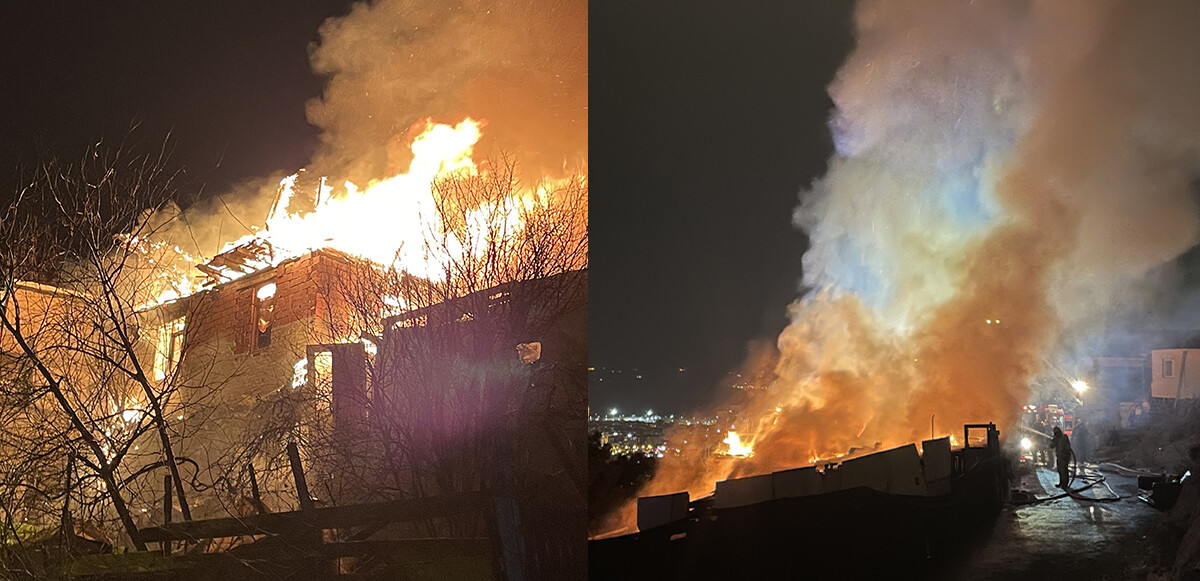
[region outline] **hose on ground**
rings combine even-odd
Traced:
[[[1030,500],[1022,501],[1009,501],[1012,506],[1027,506],[1064,498],[1069,496],[1077,500],[1095,502],[1116,502],[1132,496],[1121,496],[1115,492],[1107,482],[1105,476],[1098,471],[1093,471],[1085,465],[1080,471],[1080,464],[1072,450],[1070,478],[1063,492],[1046,497],[1036,497]],[[1085,496],[1078,493],[1102,484],[1111,496],[1107,497],[1099,497]],[[1083,485],[1078,488],[1072,488],[1076,481],[1080,481]]]

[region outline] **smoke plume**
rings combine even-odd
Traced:
[[[429,120],[453,125],[468,117],[484,122],[483,137],[473,150],[477,159],[511,156],[524,183],[586,172],[588,135],[587,2],[564,0],[471,0],[449,3],[432,0],[381,0],[355,3],[348,14],[326,20],[319,29],[320,41],[309,48],[312,70],[328,80],[322,96],[307,103],[308,120],[320,130],[320,147],[296,185],[296,191],[317,192],[321,176],[328,176],[334,196],[343,195],[340,185],[349,179],[361,188],[409,170],[411,141]],[[261,228],[278,192],[280,179],[299,168],[284,168],[272,175],[249,179],[207,203],[197,204],[184,213],[169,238],[191,255],[212,256],[228,243]],[[298,199],[287,209],[304,211],[304,200]]]
[[[587,2],[564,0],[521,0],[513,3],[482,0],[446,3],[435,0],[384,0],[357,4],[347,16],[326,21],[320,29],[321,41],[310,56],[315,72],[330,78],[323,97],[308,104],[309,121],[322,129],[321,148],[312,169],[323,174],[340,174],[349,179],[368,180],[407,169],[409,128],[426,117],[453,124],[468,116],[486,120],[485,141],[478,147],[486,156],[499,148],[519,154],[520,161],[541,174],[579,168],[587,156]]]
[[[1068,365],[1113,316],[1146,300],[1144,277],[1197,243],[1199,221],[1193,184],[1200,169],[1200,35],[1200,4],[1192,2],[1071,1],[991,2],[862,0],[856,8],[857,45],[828,90],[837,108],[830,123],[836,149],[827,174],[802,195],[794,220],[810,237],[802,285],[813,290],[790,307],[790,324],[779,338],[774,381],[743,404],[742,441],[753,441],[754,457],[734,462],[666,462],[646,492],[711,492],[714,482],[730,475],[768,472],[846,453],[851,446],[889,446],[958,432],[964,423],[994,421],[1008,428],[1030,394],[1031,383],[1050,366]]]

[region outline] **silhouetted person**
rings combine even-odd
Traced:
[[[1061,429],[1057,426],[1053,428],[1053,437],[1051,441],[1051,447],[1054,451],[1056,459],[1056,468],[1059,475],[1059,482],[1057,487],[1067,489],[1069,482],[1069,468],[1072,452],[1070,441],[1067,435],[1063,433]]]
[[[1051,427],[1045,419],[1041,419],[1035,427],[1036,431],[1044,435],[1048,439],[1052,437],[1052,432]],[[1047,448],[1038,447],[1039,460],[1041,463],[1050,464],[1051,460],[1051,454],[1047,453]]]
[[[1077,423],[1072,435],[1074,440],[1074,446],[1076,460],[1080,463],[1086,462],[1092,459],[1093,442],[1093,438],[1088,429],[1087,424],[1081,421]]]

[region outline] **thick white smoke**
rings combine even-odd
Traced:
[[[811,249],[805,256],[805,284],[817,290],[792,308],[792,324],[779,339],[781,356],[774,396],[801,412],[781,415],[815,433],[804,443],[819,453],[857,438],[896,443],[925,434],[934,415],[948,428],[970,421],[1011,421],[1044,363],[1078,353],[1070,344],[1100,330],[1105,318],[1138,303],[1137,280],[1197,243],[1198,217],[1191,184],[1200,168],[1200,118],[1192,104],[1200,100],[1197,29],[1200,11],[1193,3],[1076,2],[974,3],[932,1],[920,3],[861,2],[857,9],[859,43],[830,90],[838,109],[831,125],[838,150],[827,175],[807,195],[795,218],[811,235]],[[783,421],[772,419],[759,461],[772,454],[772,442],[797,444]],[[855,402],[825,421],[813,421],[835,402]]]
[[[704,494],[723,477],[793,467],[861,445],[894,445],[930,437],[932,420],[939,436],[955,432],[966,422],[1012,423],[1046,363],[1066,360],[1117,311],[1139,304],[1145,275],[1197,243],[1198,217],[1194,184],[1200,160],[1200,3],[1182,1],[897,2],[864,0],[856,5],[857,45],[829,89],[837,108],[831,123],[836,151],[826,175],[804,194],[794,220],[811,236],[803,284],[812,290],[790,308],[791,325],[780,335],[774,382],[745,405],[755,456],[736,465],[666,462],[646,493],[685,489]]]

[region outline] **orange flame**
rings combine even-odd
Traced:
[[[412,160],[407,172],[368,183],[365,188],[347,180],[339,190],[322,178],[315,194],[315,201],[304,211],[296,207],[298,173],[280,180],[276,201],[262,228],[224,245],[222,253],[257,239],[268,241],[274,253],[259,266],[264,269],[318,248],[335,249],[439,283],[455,262],[487,252],[487,241],[514,237],[524,229],[524,212],[545,203],[559,182],[545,179],[538,188],[522,190],[503,200],[484,202],[480,207],[465,209],[465,222],[452,229],[444,225],[432,184],[441,177],[453,175],[478,176],[483,172],[471,157],[482,132],[483,122],[468,118],[454,125],[427,122],[411,144]],[[146,262],[162,271],[140,308],[155,306],[200,291],[202,282],[190,268],[208,259],[188,257],[176,248],[175,252],[186,265],[169,269],[151,259]],[[128,241],[140,254],[162,253],[164,242],[134,239]],[[230,270],[228,281],[245,274]],[[430,239],[439,241],[434,245],[426,244]]]
[[[753,454],[752,448],[752,444],[743,444],[739,435],[734,431],[731,430],[727,432],[727,437],[722,441],[729,446],[728,454],[732,456],[748,457]]]
[[[345,182],[345,196],[331,196],[333,188],[322,182],[315,211],[303,214],[288,210],[295,193],[296,173],[280,181],[280,197],[273,214],[267,217],[265,230],[230,243],[227,248],[233,248],[256,237],[269,240],[277,251],[274,259],[276,263],[315,248],[330,247],[383,264],[393,264],[401,269],[434,278],[454,256],[437,256],[428,261],[422,244],[428,234],[447,234],[436,229],[435,218],[440,214],[430,186],[437,177],[455,172],[476,173],[478,169],[471,157],[475,144],[481,136],[480,122],[468,118],[454,126],[430,123],[411,145],[413,159],[408,171],[371,184],[365,190],[351,182]],[[451,253],[464,251],[459,240],[451,240]]]

